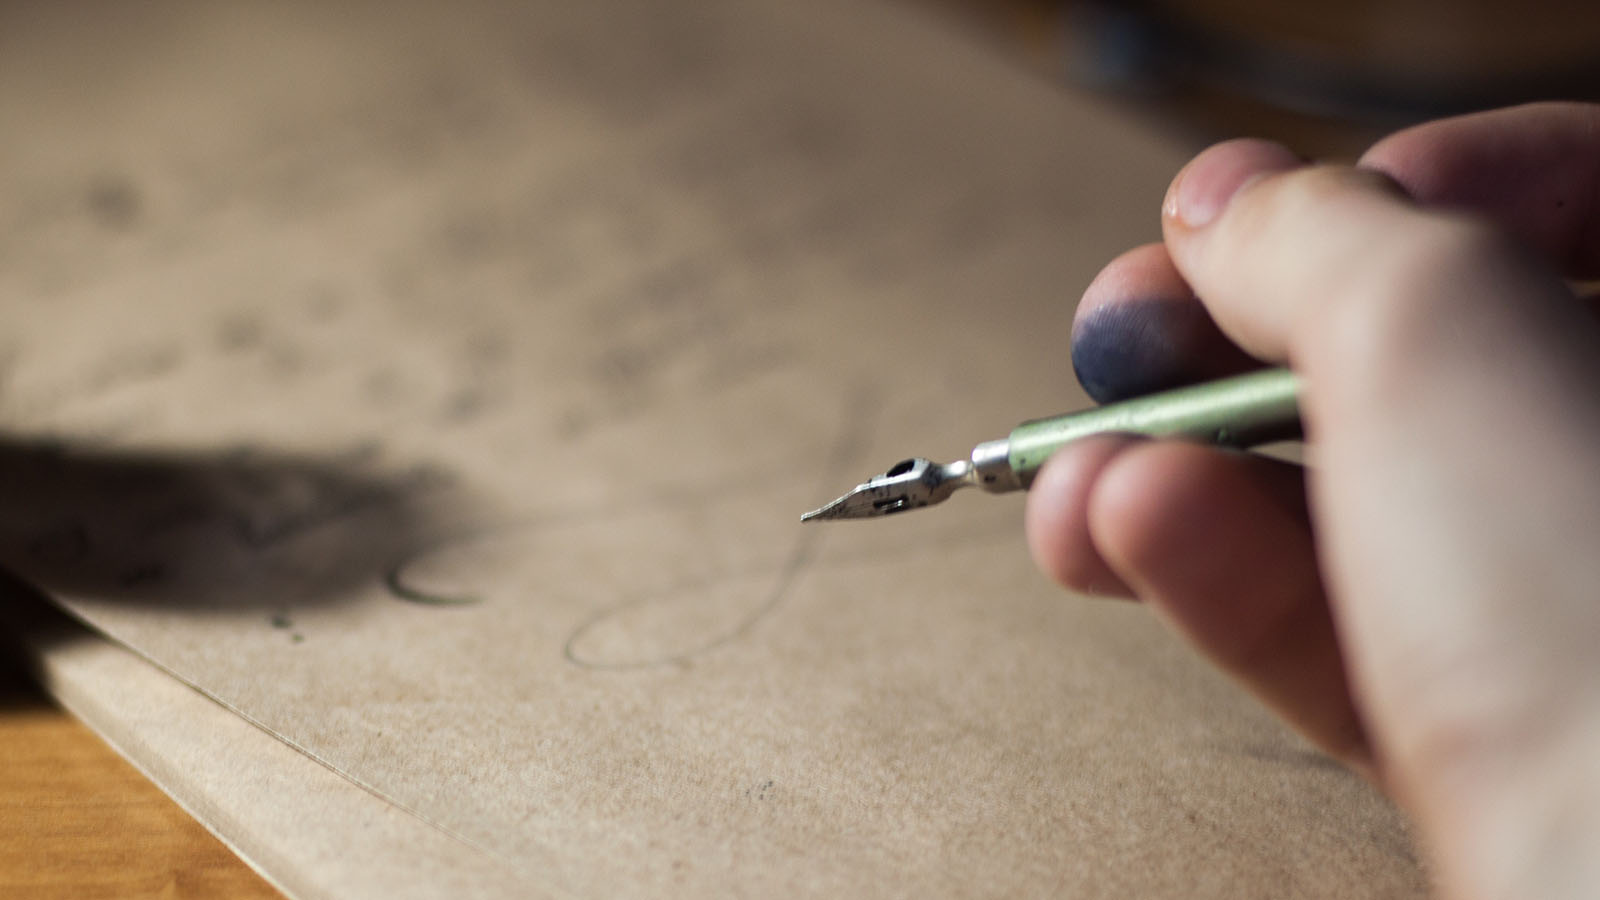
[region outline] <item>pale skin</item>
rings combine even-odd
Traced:
[[[1221,332],[1184,352],[1212,355],[1225,368],[1248,356],[1299,371],[1312,465],[1308,469],[1192,444],[1110,436],[1074,444],[1047,463],[1029,494],[1026,525],[1032,553],[1043,571],[1075,591],[1137,598],[1312,740],[1376,782],[1412,814],[1443,896],[1455,899],[1600,897],[1600,319],[1568,281],[1600,276],[1600,105],[1538,104],[1436,122],[1401,132],[1375,145],[1355,167],[1306,164],[1279,145],[1249,140],[1219,144],[1196,157],[1173,181],[1162,211],[1163,240],[1114,260],[1089,289],[1079,312],[1155,298],[1202,304]]]

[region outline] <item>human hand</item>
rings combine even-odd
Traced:
[[[1380,141],[1356,167],[1308,166],[1279,146],[1254,140],[1225,143],[1202,153],[1174,179],[1162,212],[1164,243],[1135,249],[1109,265],[1086,293],[1074,331],[1074,359],[1085,385],[1101,398],[1244,369],[1261,360],[1298,370],[1311,464],[1309,469],[1199,445],[1108,435],[1063,450],[1039,473],[1028,498],[1027,533],[1036,561],[1051,576],[1075,590],[1138,597],[1313,740],[1381,783],[1414,815],[1452,897],[1600,895],[1600,419],[1600,323],[1563,279],[1600,275],[1600,106],[1540,104],[1432,123]]]

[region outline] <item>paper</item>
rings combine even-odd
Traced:
[[[1133,607],[1067,598],[1032,571],[1021,544],[1018,498],[974,497],[889,522],[799,526],[797,515],[907,454],[953,457],[1021,420],[1081,405],[1064,352],[1071,300],[1111,255],[1153,235],[1160,191],[1182,154],[1109,113],[1010,71],[897,6],[606,0],[584,4],[422,4],[8,11],[0,57],[0,280],[7,501],[0,508],[0,558],[84,619],[353,782],[556,896],[656,896],[1396,896],[1424,889],[1399,818],[1370,788],[1302,745]],[[266,802],[219,784],[217,806]]]
[[[42,682],[74,715],[91,724],[96,731],[289,897],[311,900],[364,897],[404,900],[435,898],[567,898],[534,875],[518,872],[486,853],[364,790],[119,646],[96,635],[7,578],[0,581],[0,623],[6,630],[5,650],[34,654]]]

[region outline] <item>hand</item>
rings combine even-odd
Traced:
[[[1041,471],[1028,498],[1027,537],[1040,567],[1077,590],[1137,597],[1312,739],[1386,787],[1415,817],[1447,893],[1459,897],[1600,896],[1600,324],[1564,279],[1600,275],[1600,106],[1540,104],[1431,123],[1386,138],[1353,167],[1307,165],[1277,144],[1234,141],[1204,151],[1173,180],[1162,212],[1164,243],[1135,249],[1109,265],[1086,293],[1074,330],[1074,360],[1087,387],[1104,397],[1268,363],[1292,365],[1303,377],[1309,468],[1196,445],[1116,436],[1084,441],[1062,452]]]

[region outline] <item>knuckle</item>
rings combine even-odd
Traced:
[[[1267,175],[1247,186],[1241,199],[1259,218],[1260,228],[1276,228],[1288,220],[1315,221],[1374,194],[1400,196],[1399,189],[1391,179],[1375,171],[1335,165],[1318,165]]]
[[[1404,228],[1376,229],[1366,246],[1354,248],[1339,271],[1330,272],[1319,289],[1326,293],[1312,305],[1303,327],[1295,337],[1300,356],[1325,358],[1324,370],[1341,372],[1340,387],[1360,395],[1360,402],[1369,402],[1374,394],[1389,391],[1425,365],[1433,349],[1449,338],[1455,319],[1467,313],[1462,300],[1489,276],[1491,267],[1511,252],[1509,240],[1495,229],[1474,219],[1410,212]]]

